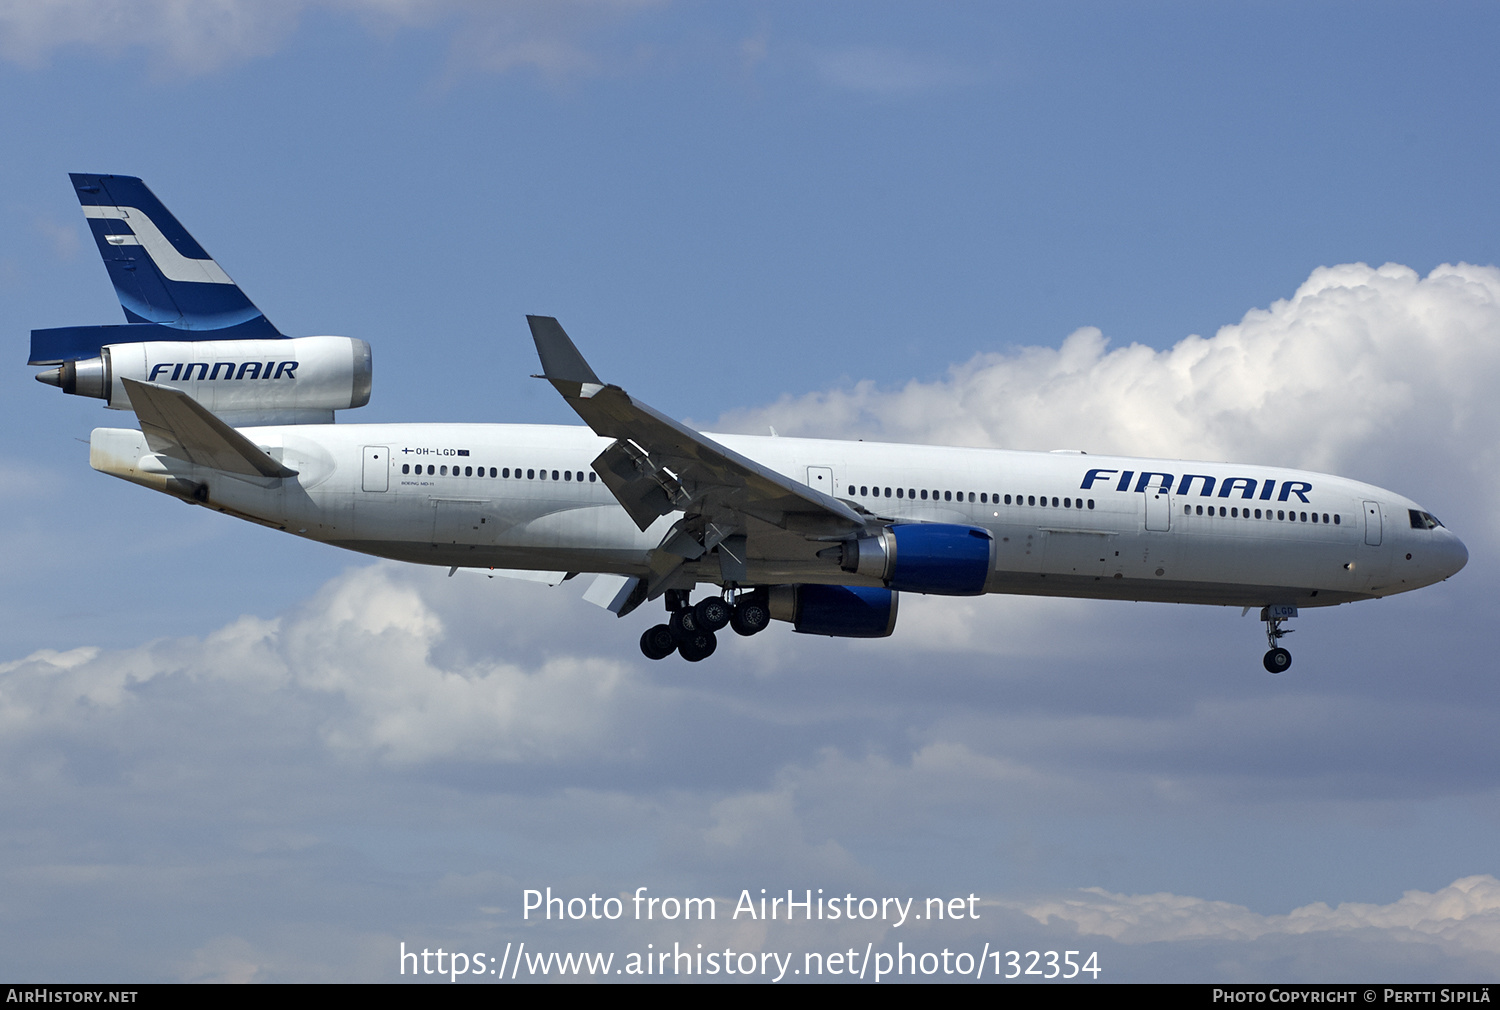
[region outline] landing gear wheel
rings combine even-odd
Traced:
[[[700,601],[693,609],[697,622],[698,627],[705,631],[714,632],[720,630],[730,622],[731,616],[731,607],[722,598],[711,596]]]
[[[698,631],[690,639],[679,642],[677,649],[682,658],[689,662],[698,662],[711,656],[717,648],[717,638],[713,632],[705,631]]]
[[[765,629],[770,624],[770,616],[766,607],[762,604],[754,602],[747,602],[735,605],[730,620],[730,625],[737,634],[748,637]]]
[[[669,629],[676,641],[680,644],[687,641],[693,636],[702,633],[693,609],[684,609],[673,612],[669,620]]]
[[[1290,652],[1284,648],[1277,647],[1270,650],[1264,655],[1263,664],[1266,670],[1274,675],[1284,671],[1290,667],[1292,659]]]
[[[662,660],[678,649],[678,643],[669,626],[665,624],[660,624],[650,628],[641,636],[640,647],[643,654],[648,658],[654,660]]]

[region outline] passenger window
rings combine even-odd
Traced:
[[[464,476],[473,476],[473,470],[471,466],[466,466],[464,469]]]
[[[1053,497],[1051,500],[1052,507],[1058,507],[1059,501],[1057,497]]]
[[[587,475],[590,483],[596,482],[597,478],[597,473],[592,471]]]
[[[1011,495],[1008,494],[1004,496],[1004,504],[1008,505],[1012,504],[1012,500]]]
[[[1200,504],[1197,508],[1197,514],[1202,516],[1203,512],[1203,508]]]
[[[1277,519],[1280,521],[1285,521],[1285,513],[1281,510],[1277,510]]]
[[[531,469],[526,470],[527,475],[527,479],[535,479],[535,470]]]
[[[402,469],[402,474],[409,474],[410,470],[409,464],[403,464]]]
[[[1095,502],[1093,499],[1089,499],[1087,503],[1089,509],[1092,510],[1095,508]]]
[[[551,479],[555,481],[559,476],[559,472],[554,469],[551,473]]]
[[[1027,496],[1027,504],[1030,506],[1036,506],[1036,500],[1034,496]]]
[[[892,497],[892,489],[888,486],[884,488],[884,497],[888,498]]]
[[[1305,511],[1300,514],[1300,521],[1304,522],[1308,522],[1308,515]]]
[[[988,503],[988,497],[987,493],[980,493],[979,497],[980,503]]]
[[[867,486],[860,486],[859,492],[861,496],[868,496],[868,490]]]
[[[1189,516],[1192,512],[1192,506],[1188,505],[1184,505],[1184,514]]]
[[[497,471],[496,468],[492,467],[489,470],[489,477],[494,479],[497,475]]]
[[[975,492],[968,492],[968,500],[971,504],[975,502]]]
[[[1341,518],[1340,514],[1334,514],[1333,519],[1335,525],[1341,524]]]
[[[440,475],[446,476],[448,469],[446,465],[440,467]]]

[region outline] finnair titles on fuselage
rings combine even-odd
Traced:
[[[698,433],[601,381],[553,317],[527,317],[545,376],[588,425],[333,424],[334,412],[368,403],[373,368],[367,342],[338,336],[286,337],[269,322],[138,178],[73,174],[73,183],[128,320],[122,325],[32,330],[31,364],[53,366],[37,379],[135,413],[139,428],[95,428],[89,457],[94,468],[204,507],[365,554],[450,568],[477,568],[554,584],[582,572],[596,575],[584,598],[623,616],[648,601],[663,600],[668,618],[640,636],[645,656],[699,661],[712,653],[725,626],[748,637],[778,618],[809,634],[882,638],[895,629],[900,591],[959,596],[1006,593],[1259,607],[1270,647],[1263,664],[1274,673],[1289,667],[1283,624],[1303,607],[1326,606],[1403,592],[1443,580],[1465,566],[1466,547],[1421,505],[1387,490],[1332,475],[1238,464]]]

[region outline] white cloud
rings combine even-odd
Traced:
[[[885,391],[866,381],[851,388],[813,393],[721,418],[720,429],[791,434],[1032,449],[1078,448],[1090,451],[1294,465],[1366,479],[1413,495],[1446,517],[1456,501],[1492,511],[1500,496],[1500,400],[1492,394],[1500,379],[1500,268],[1463,264],[1437,267],[1425,279],[1404,266],[1353,264],[1316,269],[1291,297],[1255,311],[1209,338],[1189,336],[1163,352],[1139,345],[1112,349],[1098,329],[1081,328],[1056,348],[1037,347],[983,354],[950,369],[946,378]],[[1459,533],[1490,537],[1491,521]]]
[[[44,65],[56,50],[74,46],[95,49],[111,55],[138,48],[186,72],[200,73],[274,52],[296,27],[307,0],[61,0],[39,3],[28,0],[0,0],[0,57],[27,67]]]
[[[153,61],[193,75],[205,73],[274,54],[296,31],[304,14],[320,8],[358,18],[371,30],[382,33],[450,26],[454,57],[462,68],[498,72],[528,67],[556,77],[596,71],[599,60],[590,46],[592,33],[642,9],[661,6],[657,0],[303,0],[0,0],[0,57],[29,68],[45,64],[57,50],[78,46],[115,56],[130,50],[144,50]]]
[[[624,666],[616,660],[574,654],[524,663],[499,658],[441,663],[433,655],[447,633],[444,623],[416,587],[385,565],[354,570],[329,584],[313,601],[278,620],[243,617],[202,639],[161,640],[135,649],[105,651],[89,646],[62,652],[43,650],[21,660],[0,665],[0,725],[13,735],[71,731],[117,723],[113,711],[132,717],[141,710],[140,689],[152,681],[175,677],[191,682],[224,682],[260,695],[290,690],[309,699],[322,714],[318,733],[335,753],[402,764],[438,760],[533,761],[594,754],[611,746],[611,722],[632,709]],[[318,697],[337,701],[331,708],[315,704]]]
[[[1123,895],[1092,887],[1069,896],[1024,903],[1006,903],[1044,924],[1057,920],[1073,924],[1081,935],[1106,936],[1126,944],[1207,940],[1253,941],[1273,935],[1304,936],[1377,930],[1381,939],[1438,945],[1454,953],[1500,954],[1500,880],[1486,874],[1465,877],[1434,893],[1412,890],[1391,904],[1342,903],[1332,908],[1321,902],[1300,907],[1285,915],[1260,915],[1240,905],[1171,894]]]

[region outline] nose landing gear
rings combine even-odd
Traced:
[[[1267,640],[1270,648],[1263,658],[1263,666],[1269,672],[1275,674],[1282,672],[1290,667],[1292,660],[1290,652],[1278,644],[1283,635],[1292,633],[1294,629],[1282,629],[1283,622],[1297,615],[1297,609],[1293,606],[1279,605],[1263,607],[1260,616],[1266,627]]]

